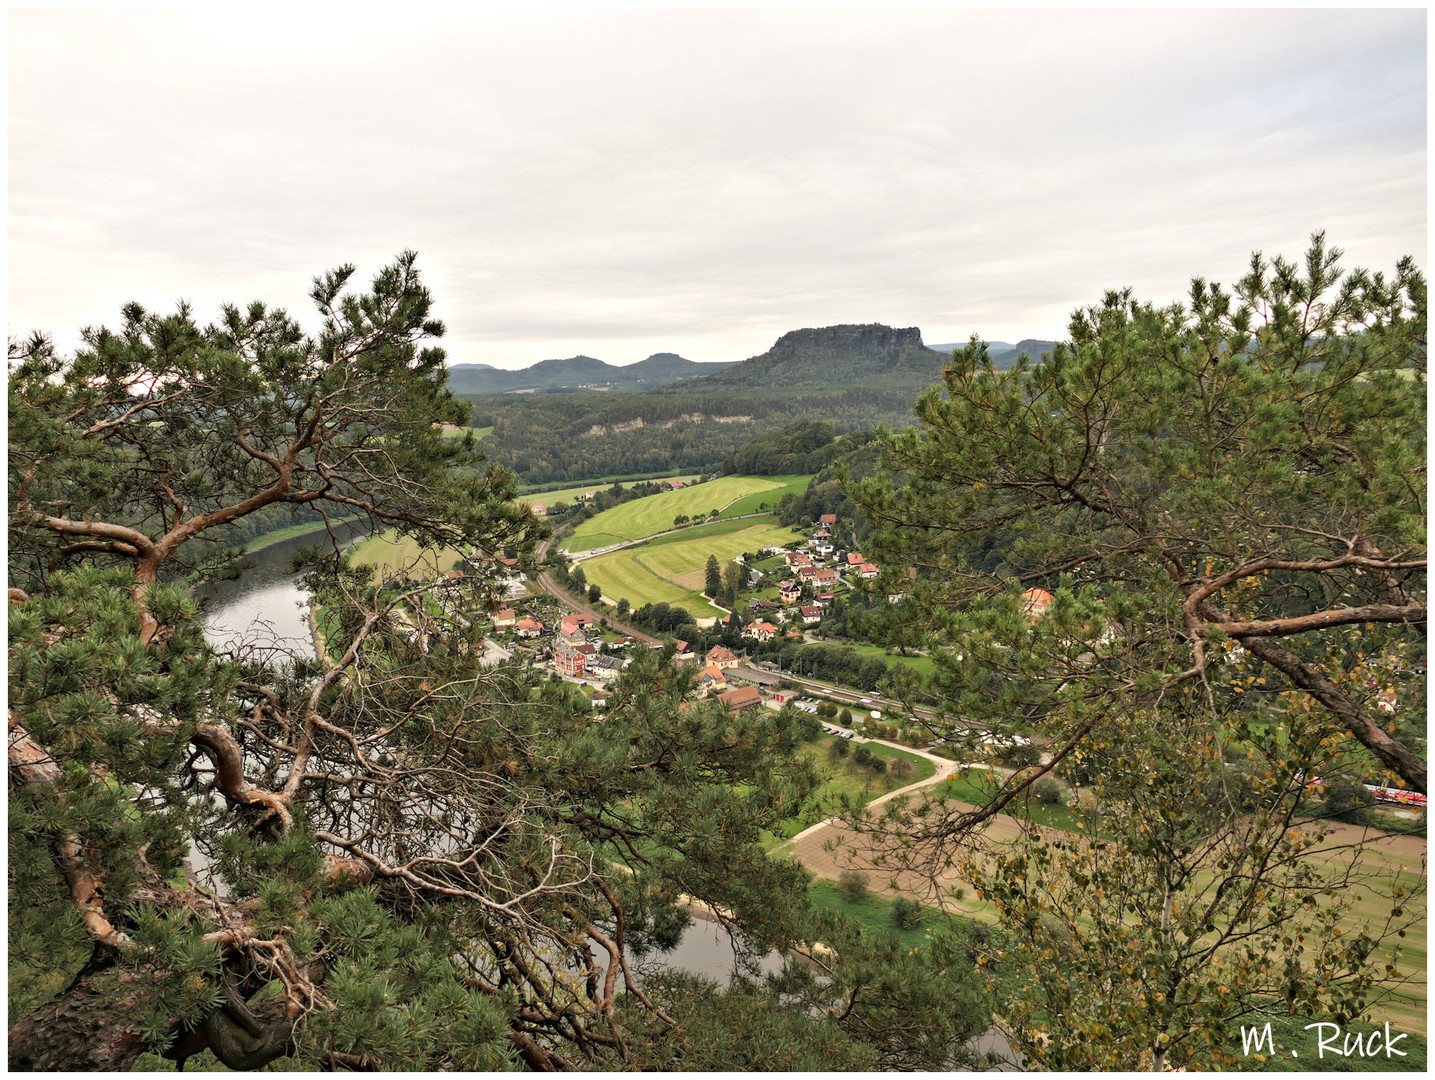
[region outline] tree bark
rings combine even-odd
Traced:
[[[131,1070],[138,1056],[148,1048],[134,1020],[134,995],[116,991],[112,984],[103,992],[96,989],[96,982],[108,972],[103,969],[82,976],[66,991],[51,1000],[9,1029],[9,1068],[13,1071],[58,1071],[78,1073]]]

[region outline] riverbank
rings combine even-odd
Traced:
[[[245,545],[246,552],[253,553],[282,542],[300,537],[309,533],[325,531],[331,526],[348,524],[361,519],[360,514],[347,517],[331,519],[327,521],[320,521],[291,526],[262,534]]]

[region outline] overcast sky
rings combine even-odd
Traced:
[[[71,348],[81,326],[113,322],[128,299],[166,310],[183,297],[208,321],[222,301],[268,300],[315,325],[305,294],[313,274],[349,261],[366,277],[402,248],[415,248],[448,330],[449,360],[512,367],[582,353],[623,365],[668,350],[698,361],[746,359],[792,328],[864,321],[920,327],[927,342],[1061,336],[1071,310],[1118,286],[1162,302],[1181,296],[1192,274],[1230,282],[1256,249],[1296,256],[1319,228],[1357,264],[1388,270],[1402,253],[1426,264],[1426,17],[1423,10],[761,10],[409,11],[304,13],[231,5],[216,10],[11,11],[9,21],[9,333],[43,329]]]

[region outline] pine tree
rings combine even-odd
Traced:
[[[710,554],[707,559],[705,567],[705,594],[711,597],[717,597],[722,587],[722,576],[720,566],[716,555]]]
[[[163,318],[129,305],[121,331],[91,330],[73,358],[34,338],[13,357],[10,387],[10,938],[12,1067],[88,1071],[131,1067],[146,1048],[182,1060],[204,1049],[228,1068],[491,1069],[741,1067],[755,1051],[739,1034],[757,1017],[775,1041],[768,1062],[814,1068],[945,1067],[988,1022],[976,984],[937,951],[894,957],[810,909],[803,872],[764,853],[759,838],[799,813],[818,780],[792,717],[696,701],[692,673],[644,650],[610,690],[602,724],[593,723],[590,701],[568,682],[538,682],[521,664],[474,673],[475,630],[500,601],[500,581],[477,572],[433,603],[437,581],[381,582],[334,550],[311,555],[304,580],[325,613],[326,656],[223,655],[206,643],[188,585],[234,560],[226,528],[265,506],[295,504],[364,517],[434,546],[527,557],[542,530],[515,496],[511,474],[484,466],[470,441],[441,439],[437,422],[461,423],[464,409],[445,388],[441,351],[424,343],[443,331],[407,254],[360,295],[345,294],[348,267],[315,281],[322,331],[309,337],[285,314],[256,303],[201,328],[186,308]],[[728,911],[740,962],[821,939],[837,949],[820,981],[790,973],[787,990],[744,988],[730,998],[705,982],[646,977],[629,957],[675,944],[688,920],[684,895]]]

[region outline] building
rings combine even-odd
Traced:
[[[795,603],[798,599],[800,594],[800,586],[796,581],[788,580],[784,580],[779,583],[778,587],[781,601],[785,604]]]
[[[834,526],[837,522],[837,515],[834,513],[830,514],[822,514],[819,519],[820,526]]]
[[[875,564],[863,562],[859,567],[859,572],[861,577],[868,580],[875,579],[879,573],[879,569]]]
[[[586,666],[588,673],[597,678],[607,679],[616,677],[631,661],[595,653],[594,655],[587,657]]]
[[[865,557],[859,552],[852,552],[847,554],[846,558],[846,562],[849,567],[855,566],[859,566],[865,561]]]
[[[576,647],[560,638],[554,653],[554,666],[561,674],[573,677],[578,677],[586,674],[588,655]]]
[[[559,641],[576,645],[587,641],[587,626],[591,624],[591,617],[581,613],[564,615],[561,620],[558,635]]]
[[[819,608],[825,608],[831,604],[835,598],[835,594],[828,592],[816,594],[814,602]]]
[[[709,650],[705,659],[707,664],[716,667],[720,670],[725,670],[738,664],[738,657],[726,647],[719,645]]]
[[[696,658],[695,654],[688,642],[683,640],[674,638],[672,639],[675,650],[674,658],[679,661],[690,661]]]
[[[760,706],[762,701],[761,693],[757,686],[751,685],[744,686],[719,694],[717,700],[726,706],[729,712],[735,713],[747,708]]]
[[[1033,621],[1044,613],[1054,600],[1054,596],[1046,590],[1038,587],[1026,589],[1022,594],[1023,607],[1029,618]]]
[[[821,608],[816,606],[804,606],[800,608],[800,615],[804,624],[813,624],[821,621],[823,613]]]
[[[504,608],[496,612],[493,616],[493,624],[496,629],[504,629],[514,627],[517,621],[517,617],[515,611],[509,608]]]
[[[776,627],[765,621],[760,621],[748,625],[743,632],[743,636],[750,637],[762,642],[769,641],[776,633]]]
[[[814,584],[819,586],[823,585],[834,586],[838,583],[838,576],[835,570],[826,569],[816,571],[811,580]]]
[[[697,681],[700,689],[707,694],[720,693],[728,689],[727,679],[722,669],[713,663],[700,670]]]
[[[544,627],[542,622],[526,617],[517,621],[514,629],[517,636],[525,638],[536,638],[542,634]]]

